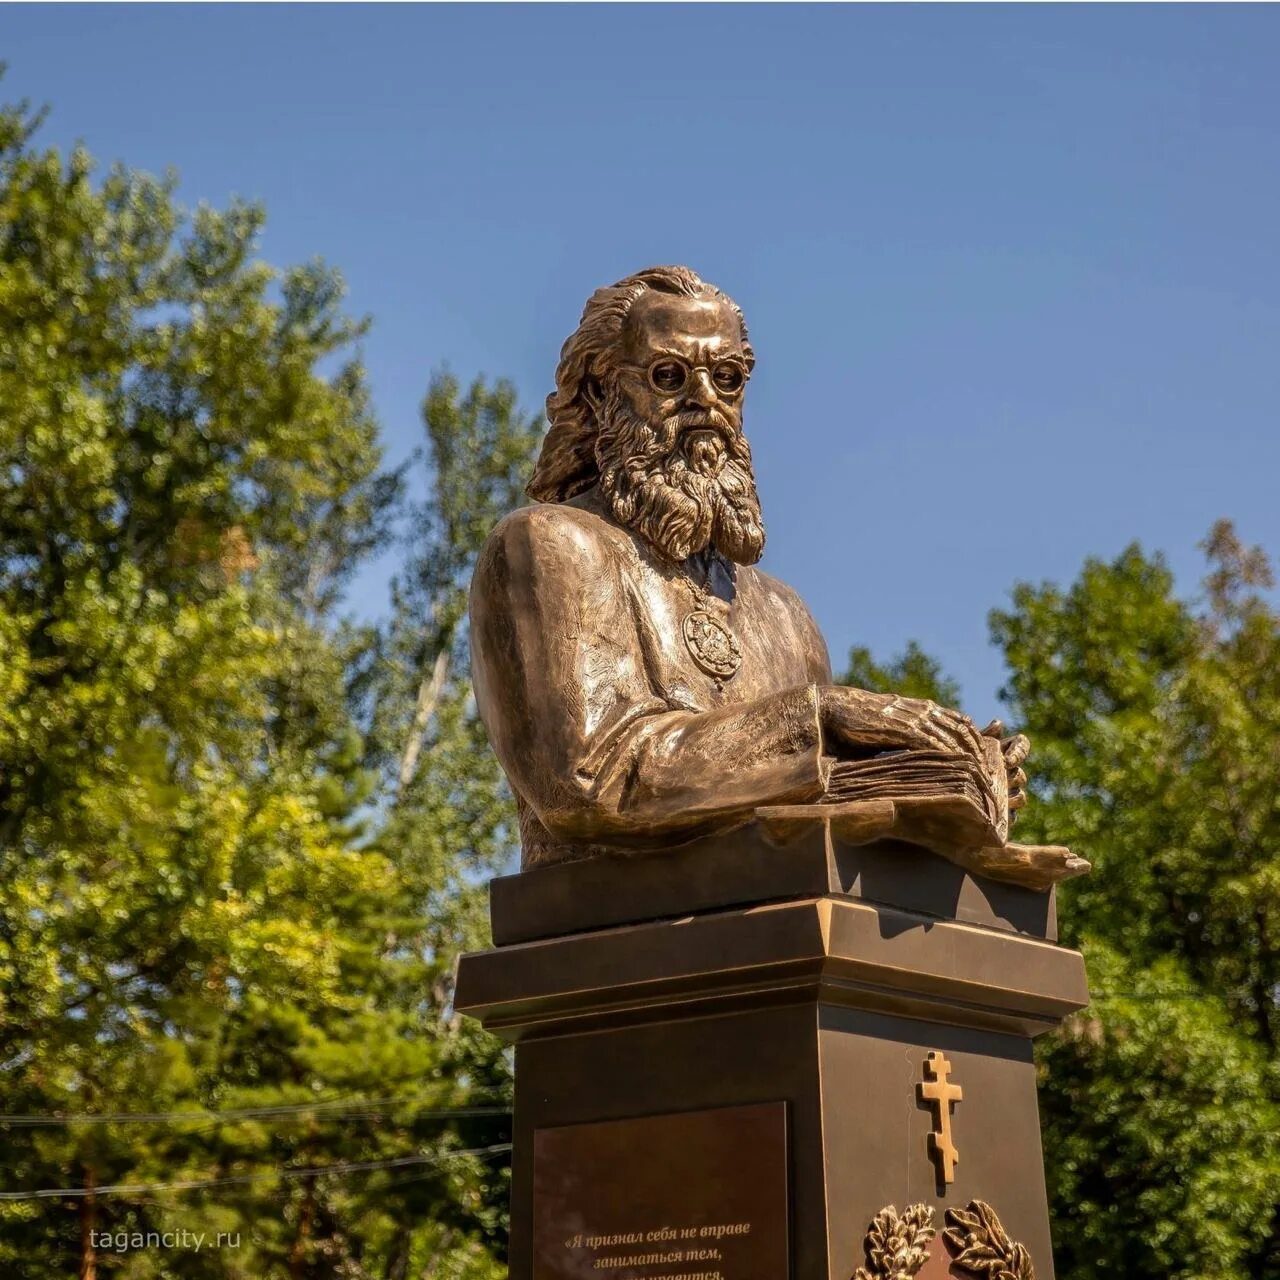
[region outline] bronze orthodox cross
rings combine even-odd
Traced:
[[[920,1085],[921,1098],[936,1105],[937,1115],[934,1131],[929,1134],[931,1152],[938,1162],[943,1182],[948,1184],[954,1181],[954,1168],[959,1159],[958,1152],[952,1140],[951,1125],[951,1105],[963,1099],[962,1088],[948,1079],[952,1065],[941,1052],[931,1052],[924,1064],[927,1080]]]

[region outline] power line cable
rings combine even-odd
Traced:
[[[402,1157],[376,1161],[343,1162],[311,1167],[278,1167],[253,1173],[213,1178],[154,1183],[128,1184],[122,1183],[91,1187],[44,1188],[32,1191],[0,1191],[0,1203],[49,1198],[122,1195],[140,1195],[163,1191],[179,1191],[244,1184],[277,1178],[313,1177],[326,1174],[360,1172],[436,1163],[442,1160],[463,1156],[487,1157],[508,1152],[513,1148],[511,1143]]]
[[[180,1123],[215,1122],[261,1118],[281,1118],[295,1115],[330,1114],[375,1110],[411,1104],[426,1095],[393,1095],[388,1097],[323,1101],[308,1103],[225,1109],[221,1111],[193,1111],[94,1113],[55,1113],[0,1114],[0,1126],[25,1127],[60,1126],[76,1124],[126,1123]],[[510,1107],[421,1108],[440,1119],[510,1114]]]
[[[1223,1000],[1235,999],[1248,1000],[1253,999],[1253,992],[1246,987],[1226,989],[1222,991],[1189,989],[1181,990],[1106,990],[1090,993],[1091,1002],[1112,999],[1143,999],[1155,1001],[1202,1000],[1214,999]]]

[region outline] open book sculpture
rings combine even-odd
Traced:
[[[1013,816],[1009,811],[1006,759],[997,741],[985,739],[985,770],[962,757],[935,750],[902,750],[863,760],[836,762],[831,768],[824,794],[817,804],[761,807],[755,815],[778,843],[785,843],[815,821],[827,822],[834,835],[850,844],[890,838],[926,847],[973,872],[1039,889],[1089,870],[1089,863],[1062,846],[1023,845],[1007,840]]]
[[[741,413],[755,358],[741,311],[729,298],[684,267],[651,268],[595,292],[564,348],[547,406],[550,425],[528,492],[537,502],[512,513],[495,528],[478,562],[471,593],[472,672],[479,711],[518,801],[524,867],[595,856],[656,853],[756,822],[778,843],[816,822],[846,840],[900,839],[927,847],[976,872],[1042,889],[1089,866],[1063,848],[1008,844],[1009,816],[1024,803],[1026,740],[929,702],[835,685],[823,637],[800,598],[784,584],[756,569],[766,538]]]

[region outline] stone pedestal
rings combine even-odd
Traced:
[[[873,1217],[887,1205],[933,1204],[940,1232],[945,1209],[980,1200],[994,1207],[1009,1237],[1026,1245],[1040,1280],[1053,1277],[1031,1040],[1088,1001],[1082,959],[1054,943],[1053,896],[975,880],[931,855],[902,847],[840,848],[822,835],[781,852],[746,839],[665,857],[566,865],[495,882],[492,898],[497,948],[461,958],[456,1007],[516,1044],[516,1095],[510,1267],[513,1280],[577,1276],[616,1280],[698,1275],[747,1280],[753,1258],[786,1257],[777,1280],[848,1280],[864,1262],[863,1241]],[[701,1170],[697,1187],[681,1186],[683,1161],[646,1128],[560,1128],[718,1110],[691,1141],[690,1168]],[[701,1229],[732,1226],[742,1213],[716,1211],[716,1197],[735,1204],[761,1179],[782,1186],[783,1212],[762,1211],[752,1237],[705,1250]],[[940,1109],[923,1088],[928,1055],[941,1054],[964,1097],[946,1109],[957,1159],[948,1183],[939,1154]],[[743,1117],[785,1115],[785,1139],[750,1138]],[[538,1173],[541,1215],[554,1222],[535,1222],[535,1137],[550,1130]],[[940,1237],[926,1274],[950,1274]],[[581,1243],[634,1236],[623,1248]],[[726,1109],[780,1103],[781,1109],[740,1113]]]

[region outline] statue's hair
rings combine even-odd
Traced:
[[[682,266],[650,267],[594,292],[586,304],[578,328],[564,343],[556,373],[556,390],[547,397],[546,410],[550,425],[527,491],[536,501],[561,502],[593,486],[599,475],[594,446],[600,425],[587,391],[592,385],[600,389],[611,371],[622,327],[634,303],[649,290],[680,296],[721,298],[730,304],[739,322],[744,355],[749,369],[755,361],[741,308],[717,288],[703,281],[694,271]]]

